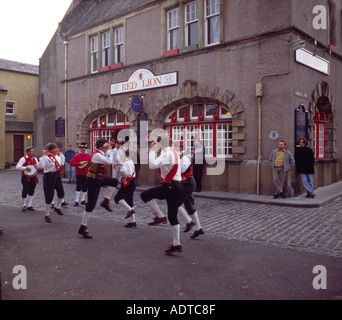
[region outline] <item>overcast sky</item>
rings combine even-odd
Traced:
[[[1,35],[0,42],[0,58],[10,60],[38,65],[39,61],[56,30],[59,24],[73,0],[0,0],[0,31]]]

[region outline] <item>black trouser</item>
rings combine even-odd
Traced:
[[[56,172],[52,172],[44,173],[43,180],[43,184],[45,199],[46,204],[51,204],[54,196],[54,189],[55,191],[56,189],[58,198],[61,199],[64,197],[64,190],[61,177],[59,172],[55,171]]]
[[[80,192],[81,191],[85,193],[86,191],[87,193],[87,182],[86,184],[87,179],[86,175],[76,175],[76,191]]]
[[[26,195],[32,196],[34,195],[35,187],[36,189],[35,177],[30,178],[25,175],[23,175],[21,181],[23,186],[22,193],[22,198],[26,198],[28,196]]]
[[[179,200],[180,204],[180,206],[183,202],[185,207],[189,215],[192,215],[197,211],[194,203],[194,199],[192,195],[192,193],[195,189],[196,187],[196,183],[194,178],[191,175],[187,181],[183,183],[183,191],[181,199]]]
[[[197,189],[201,190],[202,186],[201,182],[202,180],[203,166],[205,165],[201,164],[195,164],[194,162],[193,167],[193,175],[195,179],[196,183],[196,189]]]
[[[96,205],[98,198],[100,192],[101,186],[109,186],[116,187],[118,183],[118,179],[115,178],[105,177],[101,180],[99,179],[91,178],[87,177],[88,198],[88,201],[86,205],[86,212],[92,212],[94,209]]]
[[[134,177],[129,183],[129,185],[125,187],[124,187],[122,182],[121,185],[121,186],[114,198],[115,203],[118,204],[120,200],[124,199],[129,206],[131,207],[135,206],[133,204],[133,198],[134,192],[136,188],[136,183]]]
[[[151,188],[141,193],[141,199],[146,203],[152,200],[152,199],[165,200],[167,201],[168,219],[171,225],[171,226],[179,224],[177,217],[178,209],[181,204],[179,200],[182,196],[183,188],[183,184],[179,182],[171,181],[173,182],[163,184],[160,186]]]

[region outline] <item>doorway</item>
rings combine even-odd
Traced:
[[[17,163],[24,154],[24,136],[22,135],[14,135],[13,138],[13,162],[16,163]]]

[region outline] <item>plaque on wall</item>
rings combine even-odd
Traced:
[[[308,111],[305,110],[305,106],[303,105],[299,105],[295,110],[295,146],[299,146],[299,139],[303,137],[307,139],[308,139]]]
[[[61,117],[60,117],[56,120],[55,121],[55,136],[58,137],[65,137],[65,119],[64,119]]]

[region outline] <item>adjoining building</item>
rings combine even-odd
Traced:
[[[33,126],[34,110],[38,108],[39,76],[39,66],[13,61],[0,59],[0,107],[1,111],[0,120],[0,167],[4,167],[6,162],[10,164],[16,164],[25,153],[25,148],[30,145],[34,144]]]
[[[316,186],[324,186],[340,180],[342,176],[342,128],[336,124],[342,122],[342,36],[341,23],[342,1],[256,0],[199,0],[195,1],[167,0],[81,1],[73,1],[40,61],[39,107],[35,114],[35,132],[37,146],[43,146],[50,141],[56,141],[63,146],[88,142],[92,149],[97,138],[117,139],[120,129],[131,129],[132,142],[139,126],[143,123],[144,130],[166,129],[174,140],[181,140],[185,151],[191,151],[195,137],[202,140],[206,148],[206,166],[203,177],[203,189],[246,193],[273,194],[273,185],[268,157],[280,139],[285,140],[289,149],[293,152],[299,136],[306,136],[316,155]],[[143,165],[140,174],[140,182],[154,184],[158,179]],[[287,182],[288,194],[297,194],[298,179],[293,171]],[[315,9],[319,5],[322,24],[316,26],[317,15]]]

